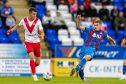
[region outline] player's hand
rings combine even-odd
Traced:
[[[41,40],[43,41],[44,40],[44,36],[41,36]]]
[[[38,34],[38,36],[42,42],[44,39],[44,35],[42,35]]]
[[[9,35],[13,32],[12,31],[11,29],[7,31],[6,34]]]

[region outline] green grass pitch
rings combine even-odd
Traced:
[[[116,78],[89,78],[87,79],[91,82],[83,82],[77,77],[52,77],[54,78],[49,81],[45,81],[42,77],[39,77],[39,81],[35,82],[32,80],[32,77],[0,77],[0,84],[126,84],[126,80],[120,80]]]

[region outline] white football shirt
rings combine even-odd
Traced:
[[[40,38],[38,37],[38,33],[39,29],[41,32],[43,29],[41,22],[39,19],[37,20],[36,24],[34,24],[34,22],[35,18],[33,21],[29,21],[28,17],[25,19],[27,19],[27,23],[25,23],[24,18],[20,21],[19,26],[23,26],[25,31],[24,32],[25,42],[29,42],[34,43],[40,42]],[[32,25],[35,25],[32,31],[31,34],[29,30],[28,31],[28,26],[27,28],[26,24],[30,26],[30,29]]]

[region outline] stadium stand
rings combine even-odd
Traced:
[[[11,27],[15,25],[15,19],[14,12],[13,8],[7,0],[1,0],[1,9],[0,24],[0,43],[3,44],[9,43],[16,44],[21,44],[22,42],[20,39],[17,31],[15,31],[9,36],[6,35],[6,31],[11,28]],[[14,24],[11,24],[12,23]]]
[[[81,39],[84,38],[85,38],[85,33],[81,34],[81,31],[78,30],[76,26],[75,19],[75,17],[79,14],[80,14],[85,17],[83,17],[83,22],[85,23],[92,24],[93,18],[95,17],[100,17],[103,20],[103,23],[107,29],[108,34],[110,34],[116,41],[118,45],[125,34],[126,33],[125,29],[123,29],[117,28],[119,29],[115,31],[114,20],[119,16],[119,12],[122,11],[124,14],[124,18],[126,15],[126,0],[111,0],[104,2],[104,0],[27,0],[28,4],[36,8],[38,12],[37,13],[38,18],[43,22],[43,18],[45,17],[47,12],[50,11],[50,15],[52,19],[52,24],[51,28],[50,26],[45,27],[46,40],[46,44],[45,45],[47,44],[49,49],[54,51],[56,45],[60,45],[58,44],[65,45],[82,45],[84,42],[85,41]],[[19,38],[18,34],[15,35],[17,35],[16,37],[13,33],[12,35],[15,39],[15,42],[11,41],[12,37],[10,37],[6,36],[5,32],[3,32],[4,30],[2,26],[2,28],[0,27],[1,28],[0,31],[1,43],[21,43],[21,41]],[[61,13],[61,17],[64,19],[60,22],[63,23],[63,26],[58,26],[58,29],[55,25],[55,21],[57,16],[57,13]],[[102,40],[102,43],[105,45],[109,43],[105,40]],[[71,5],[76,4],[75,9],[72,9]],[[124,24],[126,24],[126,20],[124,20]],[[74,15],[72,11],[72,10],[74,10]],[[9,41],[5,39],[8,38],[9,40]],[[78,3],[73,3],[76,2]],[[76,8],[77,5],[77,10]],[[102,17],[99,16],[104,16]],[[76,38],[78,39],[73,39]]]
[[[78,11],[80,10],[77,10],[76,15],[78,14],[82,14],[85,18],[84,17],[84,22],[92,21],[90,20],[94,17],[101,16],[101,14],[105,14],[106,15],[102,18],[106,18],[104,19],[103,20],[103,24],[107,26],[107,31],[109,35],[110,33],[110,37],[111,36],[116,40],[117,44],[119,44],[121,40],[121,39],[124,35],[125,31],[124,29],[118,30],[116,34],[115,29],[114,25],[113,27],[114,18],[117,17],[118,17],[119,13],[119,11],[122,11],[122,9],[124,13],[124,7],[125,3],[124,5],[125,0],[124,1],[122,0],[121,2],[117,2],[119,1],[117,0],[118,1],[114,0],[110,2],[102,2],[103,1],[99,2],[96,1],[98,0],[93,0],[92,2],[94,1],[95,3],[89,3],[92,5],[90,5],[92,10],[90,10],[90,11],[94,11],[92,15],[92,12],[91,13],[90,15],[90,12],[88,17],[86,14],[88,12],[85,12],[85,7],[83,3],[82,5],[82,1],[84,4],[84,0],[78,0],[78,8],[82,7],[80,8],[83,10]],[[75,30],[76,32],[77,30],[76,26],[75,21],[72,20],[75,20],[71,18],[72,13],[68,11],[67,7],[66,7],[67,5],[65,5],[63,9],[62,7],[62,11],[60,7],[56,10],[60,10],[61,14],[62,14],[69,20],[65,20],[65,17],[64,19],[66,24],[68,28],[68,29],[64,31],[68,31],[67,33],[69,34],[62,35],[58,34],[58,38],[62,45],[72,45],[76,44],[74,45],[78,44],[76,45],[81,44],[79,45],[83,44],[83,42],[82,38],[83,38],[86,36],[83,34],[80,36],[79,32],[78,34],[73,33],[75,34],[71,34],[71,32]],[[102,40],[102,44],[106,45],[109,43],[106,40]],[[80,39],[76,40],[72,40],[74,39],[71,39],[75,37]],[[104,7],[102,10],[102,6]],[[126,24],[126,20],[124,23]],[[70,11],[70,7],[68,6],[69,8]],[[54,7],[56,6],[54,5],[53,5]],[[98,3],[99,5],[96,4]],[[62,12],[63,10],[63,14]],[[61,31],[60,29],[59,31]],[[64,39],[65,37],[65,41]],[[68,40],[69,39],[71,40]]]

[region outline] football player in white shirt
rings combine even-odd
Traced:
[[[35,80],[33,81],[38,81],[38,79],[36,75],[36,68],[40,63],[40,40],[43,40],[44,38],[44,33],[43,28],[41,22],[36,16],[37,12],[35,8],[31,7],[29,10],[29,16],[25,18],[22,19],[19,24],[18,24],[11,29],[7,31],[7,35],[11,35],[9,34],[14,31],[15,30],[16,30],[21,26],[23,26],[25,31],[24,33],[25,41],[25,46],[27,50],[28,55],[29,53],[30,61],[30,65],[33,79]]]

